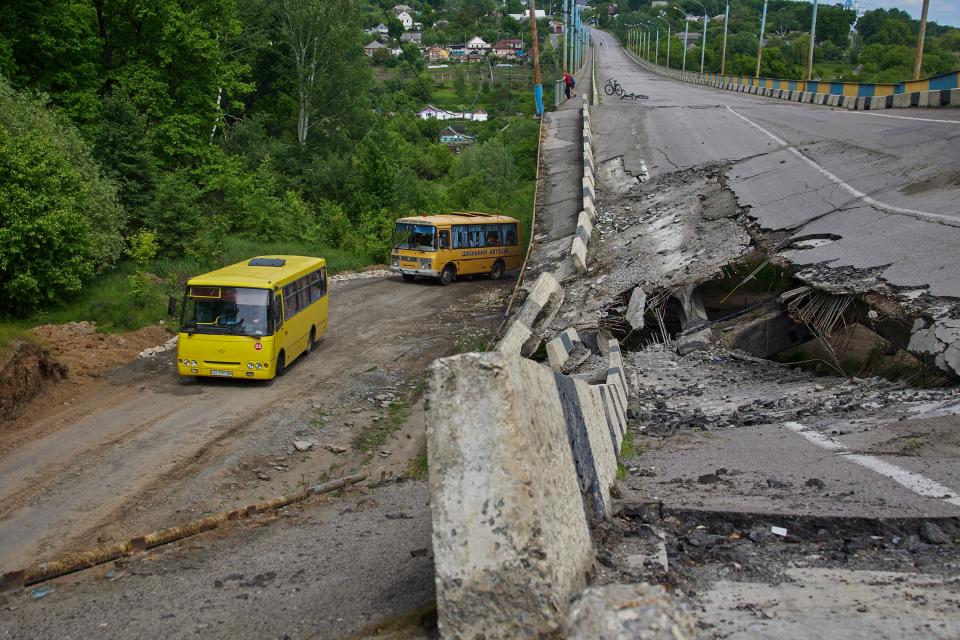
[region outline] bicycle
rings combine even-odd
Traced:
[[[631,93],[628,94],[624,93],[620,95],[620,100],[628,99],[631,100],[644,100],[649,99],[649,96],[643,94]]]
[[[611,77],[606,80],[604,87],[604,91],[606,95],[611,96],[615,94],[621,97],[625,92],[621,85],[615,79]]]

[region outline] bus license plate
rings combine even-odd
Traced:
[[[211,370],[210,373],[211,376],[229,377],[233,377],[233,372],[229,370]]]

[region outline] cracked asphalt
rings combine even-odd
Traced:
[[[599,78],[615,77],[628,92],[643,92],[650,100],[622,102],[606,95],[591,112],[598,140],[597,164],[621,158],[626,172],[637,177],[645,161],[651,177],[713,163],[728,163],[727,184],[761,229],[795,237],[814,236],[828,241],[789,256],[795,264],[867,272],[867,285],[878,281],[891,292],[913,300],[920,295],[960,298],[960,211],[956,203],[960,193],[960,112],[955,109],[909,109],[881,113],[859,112],[783,101],[679,82],[650,73],[634,62],[609,34],[593,31]]]

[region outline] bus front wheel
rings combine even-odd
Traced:
[[[305,355],[310,355],[312,352],[315,345],[316,339],[316,328],[311,328],[310,332],[307,346],[305,350]]]
[[[415,280],[415,276],[412,274],[408,274],[404,273],[403,275],[402,273],[402,279],[406,282],[411,282]]]
[[[455,268],[451,265],[447,265],[443,270],[441,274],[439,279],[441,285],[446,286],[452,283],[456,277],[456,273]]]
[[[285,355],[283,351],[278,355],[275,367],[275,376],[279,377],[284,375],[286,371],[285,364]]]
[[[491,280],[498,280],[503,277],[505,269],[504,263],[498,259],[494,264],[490,273]]]

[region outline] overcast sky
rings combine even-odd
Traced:
[[[928,12],[928,20],[934,21],[939,24],[960,27],[960,0],[930,0]],[[922,0],[860,0],[860,6],[866,10],[878,8],[890,9],[897,8],[906,11],[915,18],[919,19],[922,6]]]

